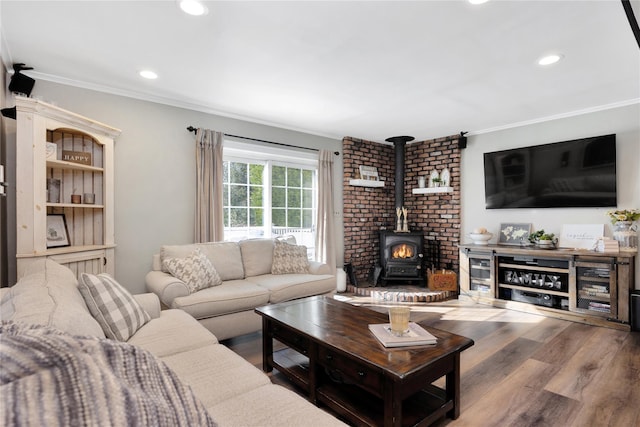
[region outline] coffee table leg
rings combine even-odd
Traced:
[[[402,401],[397,394],[397,390],[394,383],[390,380],[387,380],[385,384],[384,401],[384,427],[398,427],[402,425]]]
[[[273,357],[273,347],[272,328],[272,323],[263,316],[262,323],[262,341],[263,367],[263,371],[267,372],[271,372],[273,370],[273,366],[271,362]]]
[[[452,419],[458,419],[460,412],[460,354],[458,351],[454,356],[454,369],[446,375],[446,398],[453,401],[453,407],[447,414],[448,417]]]

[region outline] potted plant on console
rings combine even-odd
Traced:
[[[547,249],[551,248],[555,248],[558,240],[553,233],[547,233],[542,229],[529,235],[529,242],[541,248],[545,248]]]

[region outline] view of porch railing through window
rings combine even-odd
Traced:
[[[287,164],[276,164],[271,161],[238,161],[224,159],[224,233],[226,241],[236,241],[249,238],[293,236],[297,244],[307,246],[309,258],[313,258],[315,250],[315,216],[317,200],[316,190],[317,186],[316,169],[310,166]]]

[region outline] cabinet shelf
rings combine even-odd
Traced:
[[[515,268],[516,269],[531,271],[553,272],[558,273],[569,273],[568,269],[550,267],[546,267],[532,266],[519,264],[499,263],[499,267]]]
[[[82,204],[62,203],[47,203],[46,205],[47,207],[58,208],[72,208],[93,209],[104,209],[104,205],[98,204]]]
[[[582,276],[578,276],[578,280],[584,282],[594,282],[609,283],[611,278],[605,277],[583,276]]]
[[[609,293],[602,293],[602,295],[598,295],[597,293],[592,293],[585,291],[579,291],[578,294],[581,299],[591,300],[596,301],[608,302],[612,299]]]
[[[564,292],[543,288],[534,288],[522,286],[506,284],[499,283],[499,288],[505,288],[514,289],[526,292],[535,292],[565,297],[568,297],[569,293],[568,292]]]
[[[37,251],[33,253],[25,254],[17,254],[16,257],[19,258],[29,258],[43,256],[48,256],[66,254],[78,253],[99,250],[108,249],[112,249],[116,247],[115,243],[108,245],[93,245],[75,246],[71,246],[56,248],[51,248],[44,251]]]
[[[70,162],[66,161],[58,160],[47,160],[46,165],[48,168],[66,170],[72,170],[94,172],[103,172],[104,168],[87,165]]]
[[[492,279],[490,278],[471,278],[470,281],[475,284],[490,285],[492,284]]]

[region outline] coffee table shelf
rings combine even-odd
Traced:
[[[286,348],[273,353],[273,362],[274,367],[290,381],[305,391],[309,393],[309,358],[290,348]]]
[[[317,400],[339,415],[350,420],[356,420],[355,424],[375,427],[385,425],[384,410],[384,399],[377,398],[356,386],[343,384],[335,384],[325,383],[317,389]],[[453,401],[446,399],[446,391],[431,385],[429,388],[421,391],[403,401],[402,426],[429,425],[445,415],[453,408]]]

